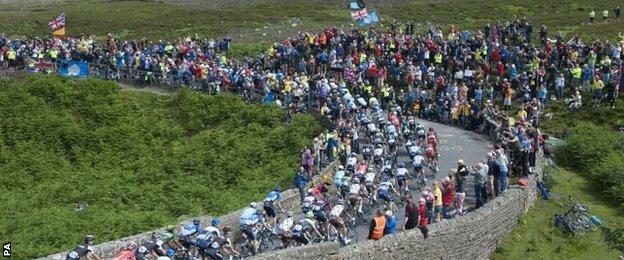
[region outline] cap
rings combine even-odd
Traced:
[[[464,164],[464,163],[463,159],[460,159],[456,162],[459,164]]]

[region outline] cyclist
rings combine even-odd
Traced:
[[[159,256],[165,256],[166,254],[165,250],[161,247],[162,243],[160,234],[157,232],[153,232],[151,236],[152,241],[148,241],[142,244],[137,250],[135,254],[137,260],[142,260],[150,258],[149,255],[155,258]],[[194,240],[197,241],[197,239]]]
[[[323,232],[327,237],[329,234],[329,225],[328,216],[325,208],[330,205],[327,204],[323,201],[316,201],[312,210],[312,215],[313,213],[314,218],[319,224],[322,233]]]
[[[316,197],[311,193],[312,189],[308,190],[306,197],[305,196],[302,202],[302,211],[304,214],[310,211],[312,211],[311,210],[316,199]]]
[[[338,170],[334,173],[333,180],[334,185],[338,188],[341,186],[342,186],[342,180],[346,173],[344,169],[344,166],[340,165],[338,166]],[[355,169],[355,165],[354,163],[354,167]],[[352,173],[354,170],[353,168]],[[357,165],[357,162],[356,163]]]
[[[275,190],[270,192],[264,200],[264,204],[263,207],[265,211],[268,218],[270,218],[271,222],[271,227],[274,227],[276,223],[277,212],[276,209],[283,211],[283,209],[280,201],[283,199],[282,192],[281,194],[281,189],[279,186],[275,188]]]
[[[372,150],[370,146],[368,145],[363,148],[362,153],[364,161],[370,161],[370,160],[372,156]]]
[[[365,175],[364,180],[364,184],[366,191],[367,194],[371,196],[374,201],[375,199],[375,198],[374,194],[376,190],[376,184],[377,180],[375,172],[371,170],[369,170]]]
[[[352,173],[355,171],[355,167],[357,163],[357,157],[356,153],[352,152],[354,153],[349,154],[351,155],[347,158],[346,166],[347,170]]]
[[[314,219],[314,215],[312,212],[308,212],[303,219],[298,222],[298,223],[294,225],[292,232],[292,236],[294,240],[298,243],[302,245],[307,245],[311,240],[310,232],[313,231],[317,238],[321,238],[322,236],[316,226],[316,222]]]
[[[379,187],[377,191],[378,196],[385,201],[387,210],[397,210],[394,212],[398,212],[398,208],[394,205],[391,192],[392,193],[397,194],[395,195],[400,196],[400,194],[395,190],[394,186],[388,177],[384,177],[383,181],[379,184]]]
[[[211,226],[206,227],[204,230],[205,232],[210,233],[216,233],[217,236],[220,236],[220,232],[218,228],[219,224],[220,226],[221,220],[218,218],[213,218],[211,221]]]
[[[424,162],[425,164],[425,159],[420,150],[414,154],[415,155],[411,157],[412,160],[412,164],[414,168],[414,173],[417,175],[419,175],[423,173],[422,169]]]
[[[413,157],[418,154],[421,153],[421,148],[419,146],[412,142],[411,145],[412,146],[407,147],[407,151],[408,151],[410,157]]]
[[[417,138],[420,144],[424,144],[424,142],[426,138],[426,133],[424,125],[420,124],[419,123],[416,127],[416,132]]]
[[[259,242],[257,238],[257,235],[260,229],[264,226],[263,221],[263,217],[259,210],[256,210],[257,206],[256,202],[251,202],[249,208],[244,210],[239,218],[239,224],[241,228],[241,233],[245,234],[251,245],[252,251],[254,255],[258,252],[259,246]]]
[[[343,238],[343,243],[347,244],[351,241],[348,237],[348,229],[343,220],[343,216],[347,216],[347,219],[353,219],[345,209],[345,200],[338,200],[337,204],[332,208],[329,214],[329,223],[341,233]]]
[[[285,217],[279,224],[277,228],[277,231],[278,237],[282,242],[285,248],[289,247],[292,237],[291,230],[293,226],[294,223],[293,214],[292,212],[287,212]]]
[[[360,180],[357,178],[353,178],[351,184],[349,188],[349,193],[348,197],[349,201],[354,207],[354,208],[358,213],[363,214],[362,210],[362,206],[363,202],[362,195],[366,192],[363,186],[361,185],[360,184]]]
[[[192,224],[184,226],[178,236],[180,242],[184,247],[189,248],[189,252],[193,255],[197,254],[196,242],[196,238],[201,232],[201,219],[193,219]]]
[[[346,198],[348,194],[351,181],[352,178],[348,176],[344,176],[342,179],[341,183],[342,185],[340,186],[338,191],[341,198]]]
[[[434,145],[432,144],[427,144],[427,146],[425,150],[426,155],[429,166],[432,171],[432,172],[436,173],[438,171],[437,162],[437,153]]]
[[[99,256],[94,253],[93,243],[94,241],[94,236],[92,235],[87,235],[84,239],[84,243],[77,246],[74,250],[69,252],[66,258],[66,260],[76,260],[80,259],[84,257],[89,260],[94,259],[99,260],[100,258]]]
[[[437,149],[437,145],[439,142],[438,136],[436,132],[432,129],[434,128],[429,128],[429,130],[427,134],[427,146],[432,145],[435,151],[436,157],[439,157],[439,154]]]
[[[223,229],[223,236],[213,236],[209,249],[207,251],[209,259],[220,260],[224,259],[223,256],[222,251],[232,256],[240,256],[240,253],[235,250],[232,246],[232,244],[229,238],[230,228],[225,226]]]
[[[398,183],[399,188],[407,192],[409,192],[409,188],[407,176],[408,175],[408,171],[406,168],[404,163],[400,163],[396,171],[397,185]]]
[[[383,165],[384,160],[383,157],[385,153],[383,147],[381,143],[375,145],[375,148],[373,152],[373,160],[376,165]]]
[[[125,250],[120,251],[115,257],[114,259],[117,260],[136,260],[136,257],[134,251],[135,251],[137,247],[137,243],[133,241],[127,243]]]
[[[364,179],[363,178],[364,176],[367,171],[368,167],[368,164],[364,161],[361,160],[356,169],[356,171],[353,177],[354,178]]]

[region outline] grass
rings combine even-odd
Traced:
[[[270,42],[283,39],[300,30],[316,30],[329,26],[352,26],[345,0],[255,0],[251,1],[233,0],[179,0],[157,1],[145,0],[139,1],[89,0],[41,1],[25,0],[8,2],[0,6],[0,31],[12,35],[42,35],[50,33],[46,24],[63,10],[67,15],[67,30],[70,35],[88,34],[102,37],[111,32],[128,39],[144,38],[153,39],[178,37],[197,34],[207,37],[231,36],[236,42],[256,43],[263,41]],[[513,1],[509,0],[492,1],[482,0],[467,1],[461,0],[429,1],[385,0],[368,0],[368,10],[378,10],[384,26],[394,17],[401,21],[412,19],[417,23],[416,30],[426,31],[429,24],[456,25],[463,29],[482,29],[485,24],[525,17],[534,23],[534,34],[536,38],[541,24],[548,25],[552,34],[560,30],[564,35],[579,34],[588,39],[605,38],[614,39],[624,23],[614,21],[592,25],[586,24],[589,10],[594,8],[599,17],[604,8],[611,12],[619,2],[615,0],[570,0],[564,1],[542,0]]]
[[[547,133],[558,135],[563,134],[577,122],[586,121],[592,122],[597,125],[606,127],[613,130],[619,130],[619,127],[624,126],[624,106],[622,106],[622,99],[618,100],[619,106],[618,104],[614,110],[607,106],[606,102],[603,102],[600,107],[596,109],[592,108],[592,101],[590,95],[583,95],[584,107],[578,111],[571,111],[563,102],[559,101],[550,103],[546,106],[545,113],[552,113],[553,115],[552,119],[542,118],[542,129]]]
[[[604,195],[596,186],[581,174],[567,169],[561,169],[554,174],[557,183],[551,191],[553,198],[549,201],[538,199],[534,206],[519,222],[512,232],[506,237],[501,245],[492,256],[492,259],[616,259],[624,253],[609,249],[600,230],[581,236],[568,236],[554,226],[551,219],[554,214],[567,211],[572,202],[568,197],[573,197],[588,206],[593,214],[598,216],[602,219],[604,226],[613,228],[624,223],[624,218],[621,211],[618,211],[617,206],[605,200]]]

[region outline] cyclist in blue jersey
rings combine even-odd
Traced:
[[[270,226],[273,227],[276,225],[277,210],[282,211],[283,211],[283,209],[280,202],[283,198],[281,191],[281,189],[278,185],[275,190],[270,192],[264,200],[263,203],[263,207],[265,211],[267,216],[271,221]]]

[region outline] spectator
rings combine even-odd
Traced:
[[[595,11],[593,10],[591,10],[589,14],[589,23],[592,24],[594,23],[595,15]]]
[[[608,10],[605,9],[602,14],[603,18],[603,21],[606,22],[607,22],[608,18],[608,14],[609,14]]]
[[[387,210],[385,213],[386,221],[386,225],[384,231],[384,236],[394,234],[396,231],[397,221],[396,217],[393,216],[393,212],[391,210]]]
[[[455,178],[455,195],[456,193],[455,201],[455,205],[456,213],[460,215],[464,215],[464,208],[463,206],[466,195],[465,186],[466,181],[466,177],[468,174],[468,170],[463,160],[461,159],[457,161],[458,166]]]
[[[488,173],[489,169],[488,165],[484,162],[480,162],[473,166],[472,171],[474,175],[474,179],[476,203],[476,208],[482,207],[487,200],[486,184],[488,177]]]
[[[294,182],[299,192],[301,201],[303,201],[305,196],[306,196],[305,188],[308,182],[307,175],[303,166],[300,166],[298,171],[295,176]]]
[[[418,226],[422,234],[425,239],[428,237],[428,227],[427,229],[428,223],[427,212],[426,207],[426,203],[424,198],[420,198],[419,200],[418,213],[418,221],[419,225]]]
[[[621,10],[619,6],[616,6],[615,10],[614,8],[614,13],[615,17],[617,20],[618,22],[620,19]]]
[[[433,192],[432,192],[435,199],[433,204],[435,213],[435,222],[437,222],[441,221],[442,217],[443,209],[443,202],[442,197],[443,197],[441,189],[437,180],[434,180],[433,183]]]
[[[369,232],[368,239],[377,240],[381,239],[384,235],[384,231],[386,226],[386,218],[383,213],[379,208],[376,212],[376,216],[371,220]]]
[[[454,196],[455,188],[451,181],[450,177],[445,177],[445,178],[442,183],[442,196],[443,208],[443,212],[442,214],[443,218],[450,218],[451,207],[453,204],[453,200]]]
[[[499,193],[504,193],[507,189],[508,183],[509,163],[507,158],[505,154],[499,150],[500,151],[496,151],[496,162],[499,167],[500,171],[499,178]]]
[[[418,216],[419,217],[418,207],[419,206],[414,203],[413,198],[411,194],[410,193],[407,197],[406,204],[404,221],[403,226],[403,230],[409,230],[413,229],[418,226],[419,222]]]

